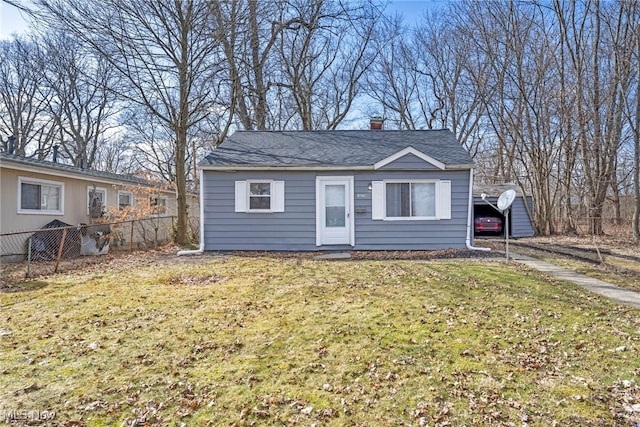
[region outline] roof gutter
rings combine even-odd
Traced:
[[[3,168],[15,170],[23,172],[29,172],[56,177],[62,177],[76,179],[84,181],[97,182],[108,184],[119,185],[123,184],[149,186],[149,183],[141,180],[134,179],[124,176],[104,176],[98,171],[86,169],[82,170],[76,170],[69,168],[60,167],[61,164],[54,164],[50,165],[42,164],[35,164],[24,161],[18,161],[15,159],[7,158],[3,156],[1,166]],[[173,192],[171,189],[167,192]]]
[[[474,170],[472,167],[469,172],[470,179],[469,180],[469,191],[468,210],[468,214],[466,236],[466,241],[465,241],[467,249],[488,252],[492,249],[486,248],[476,247],[471,244],[471,233],[473,221],[473,190],[474,174]]]
[[[182,250],[177,252],[177,256],[190,255],[201,255],[204,251],[204,223],[203,225],[204,217],[204,180],[203,171],[204,170],[200,169],[199,174],[200,185],[199,200],[199,213],[200,217],[199,222],[200,231],[199,232],[199,248],[195,250]]]
[[[230,172],[243,171],[325,171],[338,170],[342,171],[347,170],[352,170],[371,171],[376,170],[375,165],[363,166],[352,166],[348,165],[336,166],[326,166],[310,165],[308,166],[300,165],[278,166],[274,165],[202,165],[202,164],[197,167],[201,170],[222,171]],[[466,170],[471,169],[474,165],[466,165],[445,165],[444,170]],[[423,171],[425,169],[418,169]]]

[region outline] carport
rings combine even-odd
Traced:
[[[530,196],[525,197],[515,184],[484,185],[483,184],[474,185],[473,191],[474,211],[474,218],[481,216],[492,216],[500,218],[505,226],[505,217],[482,199],[481,195],[486,193],[486,200],[495,205],[501,193],[511,188],[516,191],[516,197],[509,211],[509,226],[510,232],[509,237],[517,238],[522,237],[531,237],[535,235],[533,225],[525,204],[525,199],[531,209],[532,205],[532,200]],[[504,229],[500,236],[504,237]]]

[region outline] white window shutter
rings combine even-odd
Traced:
[[[372,181],[372,220],[383,220],[385,213],[384,186],[384,181]]]
[[[440,180],[438,186],[438,198],[436,207],[437,209],[437,217],[440,219],[451,219],[451,181],[447,180]]]
[[[285,212],[285,181],[273,181],[272,184],[272,193],[271,191],[272,197],[272,212]]]
[[[235,181],[235,212],[247,212],[247,188],[246,181]]]

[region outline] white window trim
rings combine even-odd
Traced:
[[[274,212],[274,180],[246,180],[246,213],[270,213]],[[260,184],[263,183],[268,183],[270,186],[269,198],[270,202],[270,209],[252,209],[250,206],[250,198],[251,200],[250,188],[251,184]],[[265,197],[263,196],[255,196],[258,197]]]
[[[156,199],[160,200],[164,200],[164,205],[160,205],[165,208],[165,212],[161,214],[157,213],[151,214],[152,217],[157,217],[168,216],[169,207],[168,202],[168,197],[166,196],[157,196]],[[150,195],[150,199],[155,197],[151,196]],[[154,205],[157,206],[159,205]],[[149,206],[152,207],[154,206]]]
[[[430,220],[435,220],[439,219],[437,215],[438,210],[437,206],[439,201],[439,186],[438,184],[439,180],[433,179],[423,180],[425,179],[411,179],[407,180],[401,179],[395,179],[391,180],[384,180],[383,190],[384,210],[384,221],[407,221]],[[387,184],[434,184],[435,195],[434,196],[435,202],[434,211],[437,213],[433,216],[419,216],[397,217],[393,217],[387,216],[387,198],[386,194]]]
[[[86,201],[87,211],[87,215],[90,215],[90,195],[92,191],[101,192],[103,193],[103,207],[107,207],[107,195],[108,193],[106,188],[102,187],[95,187],[91,185],[92,186],[87,186],[87,197]]]
[[[447,219],[451,219],[451,181],[447,180],[431,179],[389,179],[391,180],[373,181],[372,185],[377,196],[382,198],[379,200],[375,200],[375,194],[372,198],[372,220],[395,221],[430,221]],[[386,188],[386,183],[431,183],[435,184],[435,216],[420,216],[398,217],[387,217]]]
[[[46,180],[37,178],[26,177],[18,176],[17,213],[20,214],[50,215],[64,215],[64,182]],[[22,183],[31,184],[57,186],[60,188],[59,197],[60,197],[59,210],[21,209],[22,196]]]
[[[124,190],[118,190],[117,194],[117,198],[116,205],[119,210],[120,208],[120,196],[125,194],[130,196],[131,204],[128,206],[133,208],[135,204],[135,201],[133,192]]]
[[[235,212],[242,213],[278,213],[285,212],[285,181],[271,180],[263,180],[251,179],[253,180],[235,181]],[[251,183],[270,183],[270,209],[250,209],[250,198],[249,191]]]

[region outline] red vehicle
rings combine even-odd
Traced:
[[[474,225],[474,229],[476,233],[496,233],[498,234],[502,232],[502,219],[498,217],[490,216],[479,216],[475,218]]]

